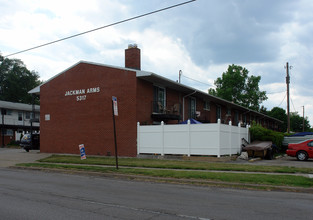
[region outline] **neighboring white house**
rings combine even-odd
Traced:
[[[0,124],[1,127],[0,140],[3,146],[13,141],[19,141],[22,134],[30,132],[31,130],[35,132],[39,132],[39,127],[40,105],[32,105],[28,104],[16,103],[4,101],[0,101],[0,107],[1,111]]]

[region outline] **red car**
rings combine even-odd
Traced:
[[[313,139],[311,139],[298,143],[292,143],[288,144],[288,148],[286,151],[287,155],[289,156],[296,157],[298,160],[303,161],[308,159],[309,158],[313,158]]]

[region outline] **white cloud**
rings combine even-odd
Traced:
[[[124,66],[124,50],[129,43],[138,43],[142,53],[142,69],[160,74],[173,80],[178,80],[178,73],[181,69],[184,75],[193,78],[202,83],[182,78],[182,82],[205,91],[214,84],[214,80],[227,70],[228,65],[233,64],[244,66],[249,70],[251,75],[258,75],[262,77],[260,84],[261,90],[267,91],[269,99],[263,104],[269,109],[280,104],[283,100],[286,89],[285,81],[286,73],[284,66],[288,61],[294,68],[290,71],[291,79],[291,95],[296,111],[304,106],[309,119],[313,124],[313,113],[311,89],[313,82],[311,75],[311,65],[313,57],[313,44],[311,38],[313,31],[313,2],[308,0],[294,1],[272,1],[268,0],[246,1],[210,1],[198,0],[193,3],[150,16],[101,30],[83,36],[10,57],[21,59],[29,69],[38,71],[43,81],[81,60],[91,61],[120,66]],[[182,1],[165,2],[161,0],[146,1],[142,0],[131,1],[69,0],[36,0],[30,1],[12,0],[0,2],[0,9],[2,13],[0,19],[0,52],[5,55],[44,43],[115,22],[137,15],[174,4]],[[280,105],[285,108],[284,102]]]

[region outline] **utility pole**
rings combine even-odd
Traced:
[[[4,133],[5,135],[4,130],[4,115],[6,114],[6,110],[5,109],[1,109],[2,121],[1,131],[2,139],[2,143],[1,147],[4,147],[5,146],[4,141],[5,143],[4,137]]]
[[[305,122],[304,117],[304,106],[301,107],[303,107],[303,133],[304,131],[304,127],[305,123],[304,122]]]
[[[287,126],[288,124],[287,129],[287,133],[290,133],[290,113],[289,98],[289,87],[290,81],[289,70],[289,66],[287,61],[286,66],[286,70],[287,76],[286,76],[287,92]]]
[[[177,82],[181,83],[181,80],[182,70],[179,70],[179,81]]]

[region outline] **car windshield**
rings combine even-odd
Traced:
[[[30,138],[30,134],[25,134],[22,139],[25,140],[29,139]]]

